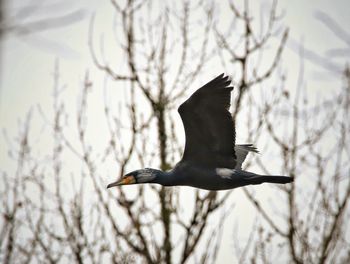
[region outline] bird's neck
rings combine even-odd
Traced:
[[[162,171],[158,171],[157,173],[157,177],[156,177],[154,182],[160,184],[164,186],[172,186],[177,185],[177,179],[174,174],[173,171],[165,171],[167,172]]]

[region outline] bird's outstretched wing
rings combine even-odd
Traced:
[[[233,120],[229,111],[232,88],[230,79],[222,74],[217,77],[194,92],[191,97],[180,106],[178,110],[183,122],[186,136],[186,143],[182,161],[192,161],[207,166],[220,166],[228,168],[234,168],[236,160],[234,148],[235,144],[235,129]]]

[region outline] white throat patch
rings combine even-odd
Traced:
[[[233,175],[235,171],[234,169],[222,168],[216,168],[216,174],[222,178],[229,179],[231,179],[232,174]]]
[[[152,180],[156,177],[156,173],[152,170],[147,168],[145,169],[144,169],[140,172],[138,173],[137,180],[138,183],[143,183],[148,182]]]

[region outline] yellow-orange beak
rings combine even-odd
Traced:
[[[136,183],[136,181],[134,177],[135,176],[130,175],[130,176],[123,177],[122,179],[112,183],[108,184],[107,188],[110,188],[116,186],[127,185]]]

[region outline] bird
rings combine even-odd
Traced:
[[[235,122],[229,110],[231,103],[231,93],[233,89],[230,78],[223,73],[218,76],[197,90],[184,102],[179,106],[178,111],[182,120],[185,132],[185,148],[181,159],[172,170],[165,171],[149,168],[139,169],[126,174],[120,179],[112,183],[108,184],[107,188],[118,186],[134,184],[156,183],[165,186],[188,186],[211,191],[215,191],[232,189],[249,185],[256,185],[264,183],[284,184],[293,182],[293,177],[286,176],[266,175],[262,175],[243,170],[241,166],[249,152],[258,153],[258,150],[251,144],[247,144],[235,145],[236,132],[235,129]]]

